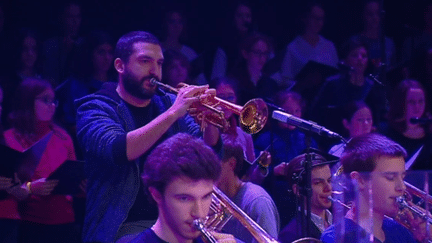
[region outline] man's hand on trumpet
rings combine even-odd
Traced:
[[[176,100],[170,109],[173,111],[177,119],[185,115],[193,103],[197,102],[204,99],[208,99],[209,97],[213,97],[216,95],[216,91],[213,89],[209,89],[209,85],[198,86],[190,85],[179,89]]]
[[[429,230],[427,230],[428,225],[427,224],[426,220],[415,214],[407,208],[404,208],[401,213],[405,215],[406,219],[404,220],[409,224],[409,228],[413,235],[416,240],[420,242],[427,242],[427,241],[432,235],[432,227],[429,227]],[[413,202],[409,201],[407,203],[412,207],[417,208],[417,209],[422,212],[426,212],[424,211],[426,210],[416,205]],[[429,212],[426,217],[432,217],[432,216]]]

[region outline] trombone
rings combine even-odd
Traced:
[[[193,225],[200,231],[208,242],[212,243],[216,243],[217,241],[211,234],[208,230],[216,230],[220,231],[227,222],[232,217],[236,218],[251,234],[257,242],[262,243],[277,243],[278,241],[271,236],[259,225],[254,221],[222,192],[218,188],[214,186],[213,188],[212,201],[210,208],[210,212],[209,216],[205,219],[197,219],[193,221]]]
[[[216,107],[219,106],[224,108],[239,116],[239,123],[241,128],[246,132],[250,134],[254,134],[262,130],[268,119],[268,108],[265,102],[261,99],[253,99],[247,102],[243,107],[226,101],[215,96],[213,101],[202,99],[199,100],[199,104],[192,108],[197,108],[197,114],[190,114],[196,118],[198,123],[203,127],[203,124],[209,123],[225,131],[229,128],[229,122],[225,119],[223,111]],[[190,85],[184,83],[180,83],[179,88],[175,88],[169,85],[160,82],[154,78],[149,81],[154,85],[159,86],[173,93],[178,93],[180,88],[186,87]]]

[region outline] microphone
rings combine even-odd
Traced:
[[[276,110],[277,111],[273,111],[272,118],[285,123],[295,126],[304,130],[319,134],[319,135],[326,136],[332,138],[338,138],[345,143],[346,143],[345,139],[340,135],[325,128],[325,127],[321,126],[316,123],[311,121],[307,121],[284,112]]]
[[[416,117],[414,118],[410,118],[410,123],[413,124],[428,124],[432,123],[432,118],[420,118]]]

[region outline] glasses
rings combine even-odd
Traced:
[[[39,100],[43,102],[44,104],[49,105],[54,105],[56,108],[58,105],[58,100],[53,99],[46,97],[39,97],[41,98],[36,98],[36,100]]]

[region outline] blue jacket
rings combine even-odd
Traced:
[[[118,229],[125,220],[137,196],[140,186],[140,174],[138,161],[127,161],[126,152],[126,134],[137,128],[128,107],[115,91],[117,83],[106,83],[99,92],[84,97],[76,101],[77,111],[77,134],[78,140],[84,152],[85,160],[85,172],[88,180],[87,191],[86,213],[83,230],[83,242],[114,242]],[[201,136],[200,128],[191,116],[187,115],[180,119],[168,130],[166,135],[170,136],[179,132],[186,132],[193,135]],[[152,98],[158,115],[166,111],[173,103],[175,96],[163,93],[159,93]],[[162,141],[158,141],[155,146]]]

